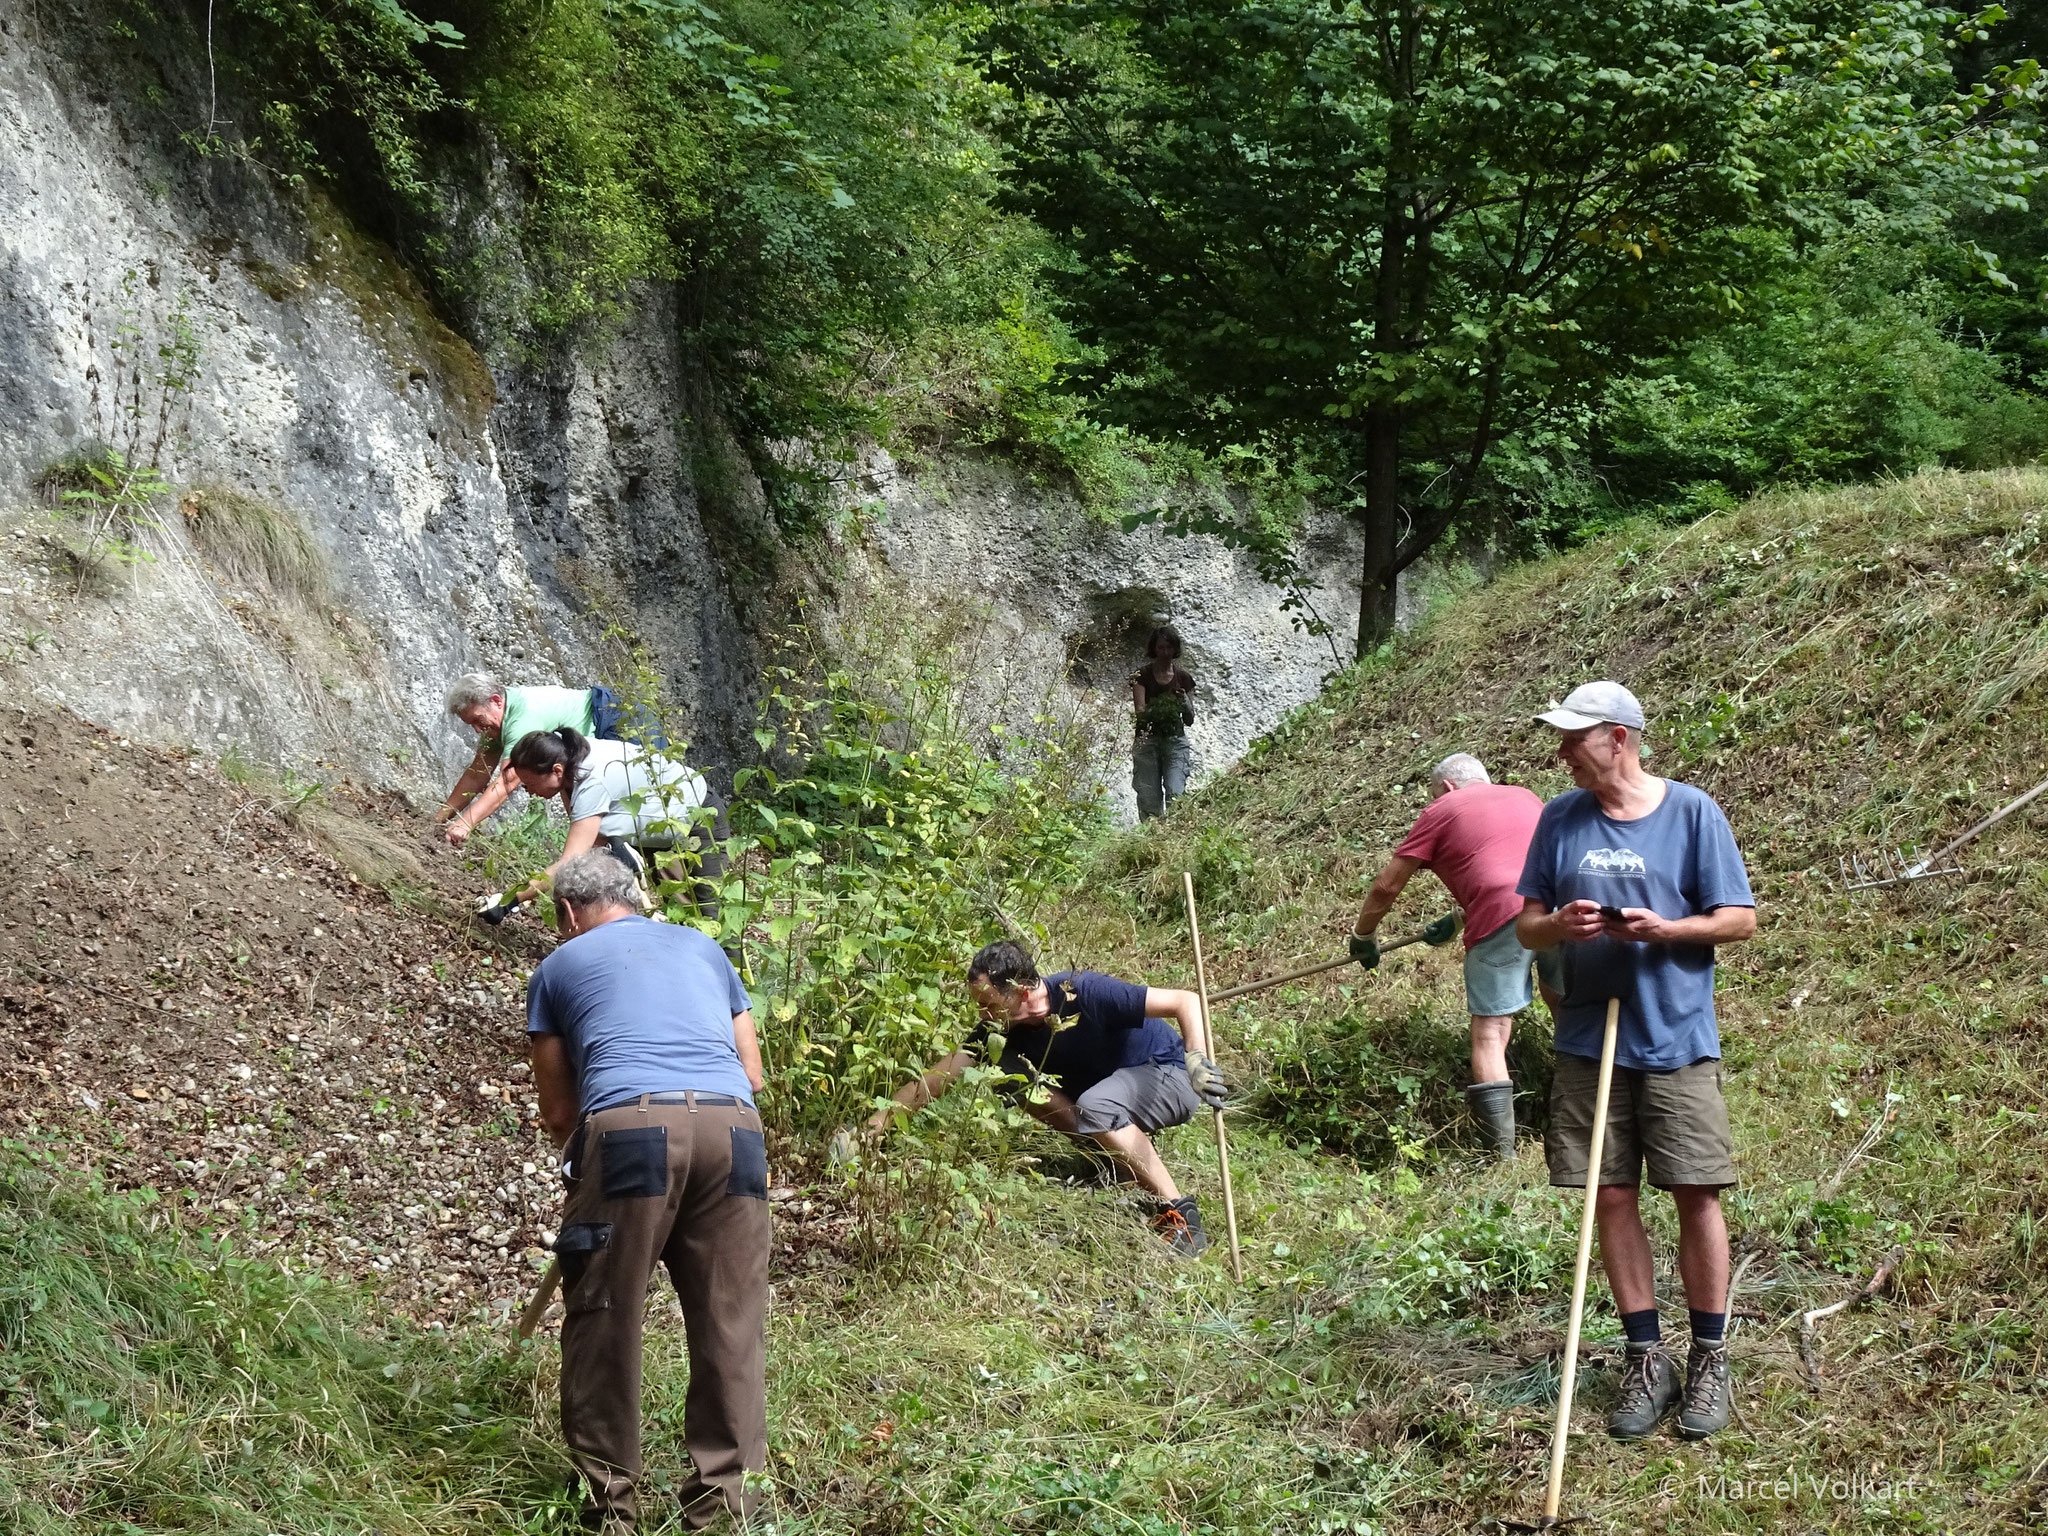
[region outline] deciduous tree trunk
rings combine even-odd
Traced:
[[[1374,407],[1366,415],[1366,504],[1362,520],[1364,538],[1356,654],[1361,657],[1390,637],[1395,628],[1398,535],[1401,511],[1399,502],[1400,414],[1397,407]]]
[[[1389,148],[1382,194],[1379,255],[1375,276],[1373,345],[1382,375],[1373,388],[1398,396],[1399,369],[1390,366],[1414,345],[1428,296],[1427,225],[1418,206],[1413,123],[1419,20],[1415,5],[1403,3],[1381,14],[1378,41],[1388,92],[1395,105],[1389,121]],[[1399,478],[1404,411],[1396,399],[1380,398],[1364,414],[1365,481],[1364,540],[1356,653],[1360,658],[1391,636],[1395,627],[1402,515]]]

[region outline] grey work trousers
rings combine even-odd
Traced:
[[[1173,800],[1184,792],[1190,774],[1191,754],[1187,737],[1183,734],[1158,734],[1147,732],[1138,735],[1134,747],[1133,783],[1136,794],[1140,820],[1162,816]]]
[[[594,1527],[631,1529],[637,1519],[641,1458],[642,1319],[654,1264],[666,1264],[682,1306],[689,1364],[683,1441],[696,1468],[679,1497],[684,1524],[700,1530],[726,1511],[744,1521],[758,1497],[744,1487],[745,1473],[766,1467],[765,1328],[770,1231],[765,1148],[758,1113],[749,1105],[651,1104],[644,1099],[588,1115],[570,1145],[571,1180],[557,1250],[563,1272],[561,1407],[564,1438],[588,1489],[585,1520]]]

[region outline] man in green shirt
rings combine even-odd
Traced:
[[[518,783],[504,760],[512,747],[527,734],[567,726],[587,736],[597,735],[593,689],[504,686],[488,674],[472,673],[459,677],[446,694],[446,708],[479,734],[477,751],[435,817],[449,824],[445,835],[450,844],[460,846],[480,822],[498,810]]]

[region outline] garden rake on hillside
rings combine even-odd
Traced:
[[[1839,859],[1845,889],[1855,890],[1887,886],[1964,872],[1961,865],[1953,860],[1954,853],[1990,828],[2048,791],[2046,779],[1923,859],[1909,859],[1902,849],[1871,855],[1848,854]]]
[[[1347,953],[1337,958],[1244,984],[1215,993],[1209,1001],[1220,1003],[1358,963]],[[1417,943],[1430,943],[1433,947],[1438,941],[1429,937],[1425,929],[1379,946],[1382,956]],[[1464,918],[1461,910],[1454,914],[1451,936],[1463,931]]]

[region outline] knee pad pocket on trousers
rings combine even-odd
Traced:
[[[580,1223],[566,1226],[559,1235],[554,1247],[562,1274],[565,1305],[570,1303],[572,1294],[588,1268],[594,1255],[609,1247],[613,1231],[612,1223]]]
[[[666,1126],[655,1125],[604,1131],[599,1137],[599,1159],[602,1177],[602,1197],[607,1200],[624,1198],[661,1197],[668,1193],[669,1181]]]
[[[766,1200],[768,1192],[768,1167],[765,1152],[765,1138],[760,1130],[734,1126],[730,1133],[731,1157],[727,1195]]]

